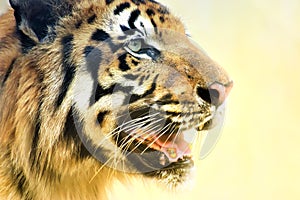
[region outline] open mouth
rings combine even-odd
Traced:
[[[119,124],[121,124],[119,134],[114,138],[117,145],[122,151],[128,161],[140,172],[147,175],[167,174],[171,174],[175,171],[182,171],[179,173],[188,173],[189,171],[194,165],[192,153],[192,149],[195,144],[195,141],[200,131],[210,129],[211,125],[212,117],[211,113],[195,113],[191,119],[187,120],[177,121],[172,118],[174,116],[167,116],[158,110],[151,111],[149,107],[129,110],[130,116],[123,114],[124,118],[120,118]],[[188,116],[183,114],[178,114],[179,117]]]
[[[148,133],[143,132],[143,130],[136,130],[133,132],[121,132],[118,139],[117,144],[123,149],[127,149],[124,152],[126,156],[134,165],[140,172],[150,175],[154,172],[161,171],[165,171],[177,169],[188,169],[193,167],[194,165],[193,159],[191,154],[192,142],[193,142],[189,135],[189,133],[179,132],[175,134],[164,134],[159,136],[155,133],[152,132]],[[125,143],[129,144],[126,148],[124,145]]]

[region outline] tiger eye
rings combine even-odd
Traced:
[[[140,40],[133,40],[129,42],[127,46],[128,46],[128,47],[131,51],[136,52],[140,51],[142,47],[142,41]]]

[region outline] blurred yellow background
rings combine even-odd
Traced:
[[[224,67],[231,76],[235,83],[228,101],[227,115],[221,138],[211,154],[199,163],[196,189],[188,195],[185,199],[206,200],[251,200],[255,199],[274,200],[300,200],[300,194],[300,43],[300,0],[294,0],[194,0],[164,0],[185,22],[193,37],[208,53],[211,57]]]
[[[225,200],[251,200],[255,199],[272,200],[300,200],[300,109],[300,57],[300,0],[294,0],[194,0],[160,0],[165,3],[184,20],[193,37],[208,53],[215,60],[224,67],[234,80],[235,84],[228,101],[228,106],[225,124],[220,140],[210,155],[198,163],[198,171],[196,185],[194,189],[183,194],[176,194],[171,198],[149,188],[130,188],[118,187],[118,194],[112,199],[152,199]]]

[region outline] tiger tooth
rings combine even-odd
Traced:
[[[168,154],[170,157],[171,158],[175,159],[176,157],[177,159],[177,152],[176,148],[167,148],[166,150]]]
[[[167,165],[166,164],[166,158],[164,154],[162,154],[159,159],[159,163],[163,166]]]
[[[197,130],[200,131],[203,129],[204,125],[204,123],[203,123],[197,127]]]

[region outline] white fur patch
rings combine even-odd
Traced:
[[[76,104],[76,106],[82,113],[86,111],[88,109],[90,101],[90,99],[94,92],[93,89],[94,81],[92,78],[90,73],[81,69],[80,69],[76,78],[74,86],[74,100]]]
[[[9,4],[8,0],[1,0],[0,3],[0,15],[4,14],[4,13],[8,10]]]

